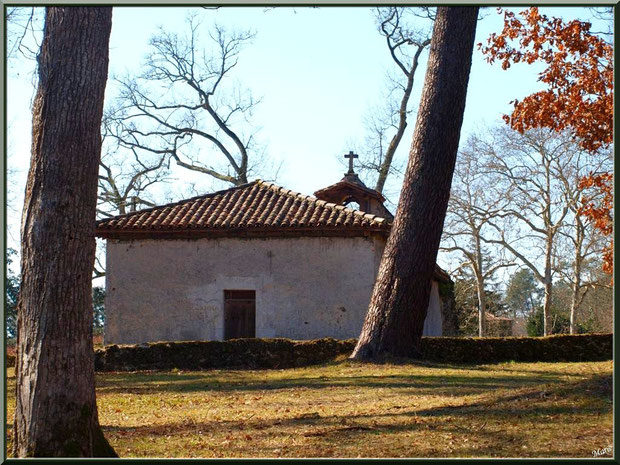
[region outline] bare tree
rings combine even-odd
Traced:
[[[246,136],[241,129],[247,122],[257,102],[252,96],[238,89],[226,88],[225,84],[232,70],[237,66],[239,54],[244,44],[254,38],[251,32],[228,33],[223,27],[215,26],[210,35],[216,52],[201,47],[199,32],[202,26],[195,15],[187,18],[188,36],[182,36],[162,30],[149,41],[152,51],[147,57],[144,72],[136,79],[128,78],[120,81],[121,89],[118,107],[109,113],[111,121],[122,126],[122,130],[114,133],[122,147],[134,150],[141,150],[170,158],[180,167],[207,175],[214,179],[235,185],[245,184],[254,167],[251,156],[255,148],[255,136],[253,132]]]
[[[31,60],[35,60],[37,56],[37,51],[40,46],[41,29],[43,20],[43,8],[29,7],[15,6],[17,7],[7,7],[5,11],[5,18],[7,29],[6,55],[8,60],[21,57]]]
[[[583,191],[579,186],[579,179],[583,176],[592,172],[610,172],[613,168],[613,158],[609,150],[601,151],[593,153],[580,151],[575,142],[571,165],[564,170],[560,171],[564,200],[569,209],[569,214],[564,227],[560,229],[560,244],[565,246],[559,256],[573,256],[566,266],[562,266],[564,260],[560,260],[559,274],[570,283],[571,291],[570,310],[570,334],[576,334],[576,318],[578,311],[588,292],[597,287],[610,287],[609,282],[605,279],[601,280],[601,276],[588,265],[602,255],[604,248],[604,239],[597,229],[593,227],[592,219],[581,215],[581,210],[584,204]]]
[[[148,165],[142,162],[137,155],[128,170],[127,163],[119,164],[110,158],[111,163],[103,157],[100,164],[101,172],[99,178],[98,215],[105,217],[110,217],[136,211],[141,207],[151,207],[157,204],[144,196],[148,188],[157,182],[162,181],[165,175],[161,170],[165,158],[161,157],[156,163]]]
[[[38,61],[38,88],[33,107],[32,155],[26,190],[22,221],[21,285],[18,303],[14,455],[19,457],[116,456],[100,429],[95,393],[94,358],[92,337],[93,323],[91,278],[95,249],[94,231],[97,189],[97,174],[101,145],[100,129],[108,67],[108,49],[112,15],[112,7],[47,7],[44,34]]]
[[[571,206],[566,197],[567,180],[572,180],[575,172],[574,165],[579,149],[569,137],[561,137],[547,130],[534,130],[521,134],[503,126],[495,131],[493,139],[481,145],[482,149],[490,158],[488,169],[496,178],[493,189],[499,195],[503,195],[510,200],[510,206],[496,215],[502,220],[492,220],[487,223],[496,230],[497,238],[482,240],[487,243],[500,245],[531,270],[536,278],[544,287],[544,335],[550,334],[552,326],[551,311],[553,280],[560,267],[557,251],[559,236],[570,216]],[[574,178],[575,185],[578,178]]]
[[[486,330],[486,286],[499,269],[517,265],[506,260],[501,248],[493,245],[494,250],[489,250],[483,239],[492,237],[494,232],[488,223],[498,212],[502,212],[508,205],[508,200],[503,196],[495,196],[489,188],[492,180],[484,171],[484,161],[478,148],[478,138],[471,136],[465,147],[458,155],[442,239],[440,250],[458,254],[463,258],[457,268],[469,268],[475,280],[478,303],[479,336],[484,337]]]
[[[390,77],[391,88],[384,107],[374,111],[366,123],[368,135],[361,163],[362,169],[376,174],[375,190],[383,193],[388,175],[392,172],[395,153],[407,127],[407,119],[410,112],[409,103],[414,83],[415,74],[419,65],[420,56],[430,44],[430,27],[432,20],[428,20],[429,28],[413,28],[407,25],[406,17],[413,17],[417,9],[398,7],[389,7],[385,8],[376,8],[375,13],[379,31],[385,39],[387,48],[393,61],[396,65],[397,77]]]
[[[427,311],[433,274],[450,192],[450,187],[455,164],[465,104],[478,11],[478,7],[438,7],[434,26],[431,47],[423,92],[403,187],[396,215],[383,255],[368,310],[360,336],[351,358],[369,360],[388,354],[399,356],[415,356],[419,354],[419,346]]]
[[[141,208],[154,206],[158,203],[153,191],[157,184],[169,181],[168,159],[165,154],[154,155],[149,152],[141,153],[137,148],[125,149],[118,144],[118,139],[110,137],[110,129],[104,115],[103,134],[103,145],[105,149],[99,165],[97,215],[99,219],[125,214],[136,211]],[[93,279],[101,278],[105,276],[104,258],[105,254],[105,242],[97,239],[97,248],[93,273]]]
[[[120,138],[113,132],[115,128],[110,127],[106,117],[104,116],[104,130],[103,143],[106,148],[106,153],[102,155],[100,163],[97,215],[100,219],[133,212],[143,207],[151,207],[157,205],[150,191],[155,184],[168,181],[167,162],[166,154],[153,154],[133,147],[126,149],[119,142]]]

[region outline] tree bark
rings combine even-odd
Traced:
[[[28,176],[22,220],[22,285],[19,299],[16,377],[16,398],[14,454],[20,457],[116,456],[100,429],[95,394],[94,361],[92,334],[93,319],[91,293],[91,278],[95,253],[94,233],[98,170],[101,147],[100,129],[108,67],[108,49],[112,12],[112,7],[47,7],[44,34],[38,61],[38,88],[33,107],[32,155]]]
[[[438,7],[424,87],[406,173],[395,220],[385,248],[369,307],[358,343],[351,357],[360,360],[373,360],[387,355],[415,357],[419,355],[419,347],[430,296],[431,283],[444,222],[459,141],[471,63],[478,7]]]
[[[574,241],[575,247],[573,270],[573,276],[571,282],[571,288],[572,292],[570,310],[570,334],[576,334],[576,313],[580,305],[583,298],[583,295],[581,291],[582,285],[582,268],[584,260],[583,244],[585,236],[585,226],[581,220],[580,216],[576,214],[576,228]]]
[[[551,313],[552,293],[552,282],[544,282],[544,290],[543,313],[543,335],[546,336],[551,335],[553,330],[553,322]]]
[[[486,318],[486,297],[483,268],[483,260],[480,236],[480,230],[476,230],[475,242],[476,252],[476,265],[474,270],[476,277],[478,301],[479,305],[479,337],[484,337],[487,329]]]
[[[551,312],[552,298],[552,264],[553,242],[553,236],[548,234],[545,250],[545,262],[544,283],[543,281],[544,289],[543,314],[543,335],[546,336],[551,335],[553,330],[553,324]]]
[[[486,295],[484,287],[484,281],[478,278],[476,279],[477,285],[477,293],[479,305],[479,337],[485,337],[487,329],[486,316]]]

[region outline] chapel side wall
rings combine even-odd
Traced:
[[[429,301],[429,305],[427,311],[427,315],[424,323],[423,332],[423,336],[441,336],[442,332],[443,322],[441,308],[441,304],[439,292],[438,282],[433,279]]]
[[[296,339],[308,339],[324,337],[344,338],[357,337],[360,332],[374,283],[378,264],[385,241],[380,238],[334,238],[300,237],[302,238],[165,240],[107,241],[106,314],[105,343],[138,343],[162,340],[221,340],[224,332],[223,290],[256,289],[256,337],[284,337]]]

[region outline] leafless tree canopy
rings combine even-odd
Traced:
[[[575,328],[574,317],[588,290],[601,284],[598,279],[586,273],[587,263],[599,254],[602,246],[601,239],[593,228],[579,213],[583,205],[582,193],[578,187],[579,178],[591,172],[609,168],[611,158],[602,153],[592,154],[583,152],[570,137],[543,130],[536,130],[520,134],[506,127],[501,127],[484,136],[478,136],[470,140],[467,150],[473,150],[476,166],[470,165],[468,153],[461,154],[450,204],[450,213],[444,230],[444,249],[453,252],[460,252],[466,265],[476,260],[477,237],[484,246],[493,248],[491,252],[494,259],[527,267],[544,287],[544,308],[546,332],[550,332],[553,288],[559,280],[570,283],[572,294],[570,306],[572,332]],[[470,171],[474,171],[474,177],[461,177]]]
[[[471,136],[457,159],[448,208],[440,250],[457,255],[460,263],[453,271],[459,273],[462,269],[466,274],[470,272],[474,279],[478,300],[478,317],[479,327],[478,332],[480,337],[486,335],[486,288],[498,270],[508,267],[516,266],[515,262],[508,259],[502,248],[485,242],[494,233],[489,223],[495,219],[498,213],[504,211],[510,203],[504,196],[496,196],[490,186],[491,179],[485,173],[485,159],[478,146],[478,140]]]
[[[97,211],[98,217],[103,218],[134,212],[142,208],[155,206],[156,203],[149,189],[157,183],[169,181],[166,163],[167,158],[165,154],[146,156],[135,147],[131,147],[127,150],[122,148],[118,138],[112,137],[108,131],[107,119],[104,115],[103,135],[106,152],[102,155],[98,180],[98,200]]]
[[[32,60],[36,59],[40,45],[40,37],[42,32],[43,22],[43,8],[29,7],[7,7],[5,11],[5,16],[7,31],[6,42],[7,59],[11,59],[20,57]]]
[[[146,152],[173,161],[179,166],[234,185],[246,183],[254,167],[255,133],[245,134],[245,128],[257,102],[249,93],[227,83],[232,71],[237,65],[242,47],[254,37],[251,32],[229,32],[217,25],[208,33],[211,47],[205,46],[199,33],[205,29],[196,15],[187,18],[187,34],[182,35],[162,30],[150,40],[151,51],[147,57],[144,70],[138,77],[120,79],[121,90],[118,105],[108,115],[110,134],[118,140],[119,146],[133,151],[137,161]]]
[[[407,119],[411,111],[409,103],[413,87],[415,74],[418,68],[420,57],[430,44],[430,33],[434,10],[426,8],[387,7],[374,10],[379,33],[384,37],[387,49],[396,67],[396,73],[389,73],[389,92],[384,103],[371,111],[365,122],[368,134],[361,152],[361,171],[375,180],[375,189],[383,193],[388,175],[392,173],[402,173],[402,163],[394,161],[394,156],[407,126]],[[421,21],[419,17],[424,17],[426,21]],[[417,23],[411,20],[417,17]]]

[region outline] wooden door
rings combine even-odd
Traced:
[[[224,290],[224,336],[225,340],[237,338],[255,338],[255,303],[256,299],[254,290]]]

